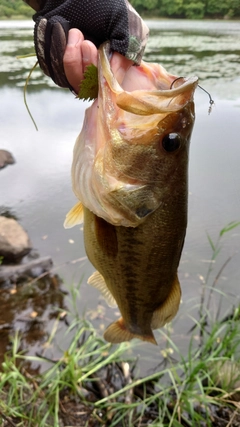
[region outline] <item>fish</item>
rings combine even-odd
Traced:
[[[76,141],[73,153],[72,172],[72,187],[78,201],[67,215],[64,225],[67,228],[84,222],[84,242],[87,256],[96,270],[88,280],[89,284],[98,289],[111,307],[118,306],[121,317],[107,327],[104,333],[105,340],[115,344],[137,338],[157,345],[153,330],[160,328],[173,319],[178,311],[181,298],[181,290],[177,273],[187,227],[188,175],[189,145],[195,117],[194,106],[194,92],[198,83],[198,77],[181,78],[170,74],[159,64],[142,62],[139,66],[131,67],[130,77],[123,84],[118,82],[111,68],[110,61],[111,54],[108,43],[104,43],[99,49],[98,70],[99,96],[86,111],[82,130]]]

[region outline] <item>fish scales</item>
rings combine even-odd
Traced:
[[[89,278],[88,283],[100,290],[111,306],[118,305],[122,317],[108,326],[104,334],[105,340],[115,343],[129,340],[135,337],[156,344],[153,331],[171,320],[178,311],[181,295],[177,272],[185,237],[187,223],[188,173],[189,144],[195,116],[193,97],[198,81],[197,77],[179,78],[168,73],[159,64],[147,64],[142,62],[140,67],[132,67],[128,73],[127,83],[119,84],[111,69],[108,43],[99,48],[99,97],[86,112],[83,128],[76,142],[73,155],[72,174],[73,190],[79,201],[67,216],[65,223],[67,227],[80,223],[84,219],[84,240],[87,256],[97,271]]]
[[[187,206],[180,197],[179,203],[174,205],[177,209],[173,211],[169,203],[163,208],[161,207],[148,218],[150,219],[136,228],[119,226],[115,227],[118,247],[116,257],[107,260],[101,247],[101,243],[98,239],[98,232],[89,221],[94,222],[94,214],[89,211],[84,215],[85,221],[85,226],[84,230],[86,251],[92,263],[104,277],[110,291],[116,300],[126,326],[133,334],[138,335],[142,332],[143,336],[151,336],[150,329],[153,312],[164,302],[170,291],[175,277],[182,249],[185,233],[187,217]],[[184,231],[179,236],[179,228]],[[151,233],[151,239],[147,238]]]

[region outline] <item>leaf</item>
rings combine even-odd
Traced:
[[[29,115],[34,125],[36,130],[38,131],[38,128],[34,119],[31,113],[27,103],[27,99],[26,99],[28,83],[29,83],[31,76],[33,72],[37,66],[38,65],[38,61],[37,61],[32,68],[29,73],[25,82],[24,89],[24,103],[28,112]]]
[[[221,236],[225,233],[235,228],[240,225],[240,222],[236,221],[233,221],[231,222],[225,227],[220,231],[220,236]]]
[[[34,53],[30,53],[25,55],[20,55],[15,58],[19,59],[23,59],[31,57],[36,57],[36,53],[32,52]]]
[[[214,252],[216,248],[209,234],[207,232],[207,236],[208,240],[213,252]]]
[[[176,420],[173,420],[172,426],[175,427],[183,427],[183,425]]]
[[[80,89],[78,95],[79,99],[88,100],[92,100],[97,98],[98,94],[98,70],[96,66],[92,64],[88,66],[87,66],[86,70],[84,73],[84,78],[81,83],[80,85]]]

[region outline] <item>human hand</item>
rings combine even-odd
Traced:
[[[68,36],[68,40],[64,54],[63,59],[63,65],[66,78],[70,85],[73,89],[76,94],[78,94],[80,84],[83,79],[85,70],[88,66],[92,64],[97,66],[97,49],[95,45],[91,42],[89,40],[85,40],[83,35],[81,31],[77,29],[70,29]]]
[[[63,58],[63,64],[66,77],[72,88],[74,89],[75,93],[78,93],[80,84],[83,79],[84,73],[87,67],[92,64],[97,66],[98,54],[96,46],[92,42],[85,40],[83,34],[77,29],[70,29],[68,37],[68,42]],[[120,84],[121,84],[123,80],[128,69],[132,66],[133,62],[116,52],[115,52],[111,59],[111,66],[114,74]]]
[[[148,34],[148,29],[137,13],[126,0],[89,0],[86,8],[86,3],[79,0],[69,0],[59,1],[59,6],[57,6],[59,0],[23,0],[38,11],[33,17],[36,23],[35,28],[35,46],[40,66],[46,74],[52,77],[56,84],[63,87],[70,87],[69,83],[64,72],[63,59],[65,48],[70,51],[67,41],[70,28],[75,27],[81,30],[85,39],[82,43],[82,56],[84,64],[86,50],[90,53],[93,46],[88,44],[91,41],[97,47],[104,41],[109,40],[112,51],[117,52],[131,60],[136,64],[140,63],[147,40]]]

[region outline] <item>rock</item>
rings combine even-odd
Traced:
[[[9,164],[14,164],[15,162],[15,160],[10,152],[6,150],[0,149],[0,169],[3,168]]]
[[[3,260],[10,261],[20,261],[25,255],[29,253],[32,248],[30,240],[26,232],[17,221],[11,218],[7,218],[3,216],[0,216],[0,256],[4,256]]]

